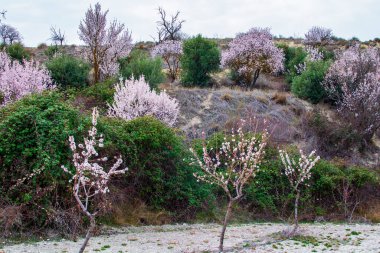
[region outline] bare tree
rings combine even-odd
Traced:
[[[0,10],[0,23],[1,21],[1,16],[4,20],[5,18],[5,14],[7,11],[6,10],[2,10],[1,12]]]
[[[0,26],[0,35],[2,39],[4,44],[8,43],[11,44],[16,41],[21,42],[22,38],[20,34],[17,30],[17,29],[9,25],[4,24]]]
[[[50,40],[51,40],[57,45],[59,43],[61,47],[62,45],[65,40],[65,35],[59,28],[58,30],[54,27],[52,27],[50,28],[51,34]]]
[[[180,40],[181,38],[181,34],[182,24],[186,21],[184,20],[180,20],[179,17],[180,12],[178,10],[175,15],[173,15],[169,18],[167,15],[166,11],[161,7],[159,7],[158,10],[160,16],[160,20],[158,21],[157,22],[157,29],[158,41],[159,43],[166,40]]]

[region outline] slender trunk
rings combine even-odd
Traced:
[[[223,226],[220,237],[219,252],[223,252],[223,246],[225,233],[227,226],[231,213],[232,209],[233,201],[234,200],[230,199],[229,200],[226,212],[225,217],[223,224]]]
[[[293,235],[296,232],[299,226],[298,221],[298,206],[300,194],[300,192],[298,189],[296,192],[295,206],[294,217],[294,224]]]
[[[88,230],[84,241],[79,251],[79,253],[83,253],[86,247],[89,240],[94,229],[96,224],[95,222],[95,218],[94,216],[90,216],[90,226]]]
[[[256,69],[254,73],[253,79],[251,85],[250,84],[250,89],[252,90],[256,83],[260,73],[260,69]]]

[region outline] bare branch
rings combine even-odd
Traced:
[[[58,30],[54,27],[52,27],[50,28],[51,34],[50,40],[52,40],[57,46],[58,42],[59,42],[61,46],[62,46],[62,45],[65,40],[65,35],[59,28]]]
[[[165,10],[161,7],[158,7],[158,12],[160,16],[160,20],[158,21],[157,22],[157,29],[158,41],[159,43],[166,40],[180,40],[181,38],[181,34],[180,32],[182,28],[182,24],[186,21],[184,20],[180,20],[179,17],[180,12],[178,10],[175,15],[168,18]]]

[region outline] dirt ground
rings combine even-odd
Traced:
[[[288,228],[287,224],[273,223],[263,223],[259,224],[232,225],[227,228],[225,243],[226,252],[348,252],[380,252],[380,224],[371,225],[367,224],[301,224],[301,235],[291,239],[281,238],[280,233]],[[157,252],[161,253],[184,252],[217,252],[220,226],[215,224],[197,224],[193,225],[184,224],[180,225],[149,226],[143,227],[129,227],[112,229],[103,235],[91,238],[90,242],[85,252],[124,253],[124,252],[141,253]],[[26,243],[14,245],[7,245],[2,248],[4,253],[29,252],[37,253],[52,253],[77,252],[83,240],[81,237],[77,242],[62,239],[54,241],[47,240],[34,243]]]

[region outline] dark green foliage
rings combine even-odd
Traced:
[[[71,152],[68,147],[68,136],[73,134],[76,138],[83,130],[83,124],[79,113],[63,102],[58,94],[54,92],[43,95],[32,95],[1,109],[0,114],[0,176],[1,180],[0,189],[0,195],[2,200],[11,205],[20,205],[29,210],[28,215],[22,219],[26,226],[44,226],[48,218],[48,209],[53,205],[64,209],[72,198],[67,188],[67,178],[59,166],[69,163],[71,159]],[[42,170],[35,175],[15,187],[17,180],[26,177],[39,170]]]
[[[29,60],[30,58],[30,54],[24,47],[21,43],[14,43],[5,47],[5,49],[7,53],[13,60],[17,60],[20,62],[22,62],[25,58],[25,60]]]
[[[297,71],[295,66],[297,66],[302,63],[305,62],[307,56],[307,52],[301,47],[289,47],[288,45],[284,44],[279,44],[278,47],[282,49],[285,55],[285,59],[284,63],[285,67],[285,73],[286,81],[290,84],[291,84],[294,77],[298,75]]]
[[[55,83],[58,87],[64,89],[70,87],[82,87],[86,85],[87,81],[88,74],[90,70],[90,65],[79,59],[68,55],[64,55],[54,58],[53,58],[46,63],[46,66],[49,71],[51,76]]]
[[[124,79],[129,79],[133,76],[136,81],[139,77],[143,75],[145,79],[149,84],[151,88],[157,88],[158,84],[164,81],[164,74],[162,71],[162,61],[160,57],[152,58],[150,57],[148,52],[138,49],[132,51],[128,57],[119,60],[120,64],[120,73]]]
[[[308,61],[306,64],[306,68],[299,76],[295,76],[292,80],[291,91],[296,95],[301,98],[309,100],[313,103],[317,103],[325,98],[326,94],[325,90],[322,84],[325,75],[331,63],[330,61]]]
[[[218,48],[216,43],[203,37],[199,35],[195,37],[187,40],[183,44],[183,54],[181,58],[181,62],[182,72],[181,81],[184,85],[188,85],[207,86],[209,82],[210,78],[209,73],[219,70],[220,60],[220,51]]]
[[[52,59],[59,51],[59,47],[56,45],[51,45],[53,46],[49,46],[44,50],[44,54],[50,59]]]
[[[110,154],[114,154],[118,152],[122,155],[126,165],[129,169],[125,181],[125,187],[131,188],[131,195],[136,197],[142,200],[150,206],[155,208],[181,212],[187,208],[199,206],[202,202],[209,194],[208,187],[202,187],[191,174],[196,170],[188,163],[189,152],[183,142],[182,138],[178,137],[173,130],[154,118],[148,117],[143,117],[128,121],[107,118],[100,121],[98,130],[105,135],[106,149],[111,151]]]
[[[88,87],[87,87],[80,91],[80,94],[93,99],[96,100],[97,104],[100,104],[106,107],[107,103],[112,103],[114,95],[115,90],[114,87],[117,82],[118,81],[114,78],[110,78],[100,83],[97,83]]]

